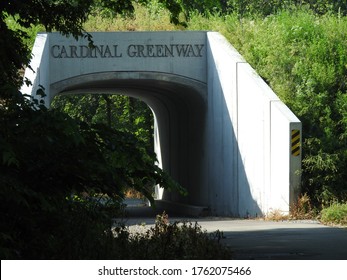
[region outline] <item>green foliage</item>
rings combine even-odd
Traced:
[[[33,102],[24,99],[18,89],[22,83],[22,69],[28,65],[30,59],[31,27],[42,24],[48,31],[57,30],[66,35],[83,36],[83,25],[90,13],[96,9],[112,9],[117,13],[132,11],[130,1],[80,0],[71,1],[66,0],[10,1],[0,3],[0,28],[1,32],[0,65],[0,142],[0,206],[2,214],[0,220],[0,250],[2,258],[102,258],[103,251],[95,250],[95,246],[106,247],[111,237],[111,217],[115,216],[120,208],[124,188],[131,187],[141,192],[152,200],[151,186],[155,183],[167,188],[183,191],[171,178],[155,165],[154,153],[149,153],[139,140],[145,134],[140,131],[136,137],[126,130],[115,130],[111,126],[98,122],[89,122],[73,119],[66,114],[57,110],[47,110],[38,99]],[[81,193],[107,195],[114,203],[111,208],[98,204],[94,205],[70,198]],[[175,3],[171,1],[161,1],[173,8],[173,14],[177,13]],[[139,125],[143,120],[136,118],[134,122]],[[40,88],[38,92],[44,96],[44,89]],[[65,246],[71,242],[77,246]]]
[[[0,28],[1,32],[0,67],[0,74],[2,78],[0,84],[0,96],[4,98],[11,98],[9,88],[20,88],[22,81],[20,70],[28,66],[30,59],[30,49],[26,44],[30,36],[30,27],[41,24],[45,27],[47,31],[58,30],[65,34],[71,34],[76,37],[82,34],[82,23],[86,20],[92,4],[94,0],[74,1],[65,0],[55,1],[48,0],[30,1],[16,1],[11,0],[7,1],[2,1],[0,5]]]
[[[120,214],[122,210],[118,201],[105,207],[92,200],[82,202],[70,197],[62,199],[54,195],[41,194],[30,189],[24,185],[20,185],[16,182],[6,182],[2,181],[1,195],[5,195],[1,200],[1,210],[2,214],[0,226],[1,227],[0,242],[0,259],[103,259],[103,256],[107,255],[107,245],[113,237],[110,233],[111,224],[110,218]]]
[[[64,0],[10,1],[0,3],[0,76],[0,201],[0,252],[2,258],[66,258],[70,259],[123,258],[154,258],[158,256],[170,258],[223,258],[229,255],[207,237],[198,225],[184,224],[168,224],[164,215],[145,235],[132,235],[122,225],[111,230],[110,219],[122,211],[121,199],[124,188],[130,186],[141,191],[151,198],[151,184],[158,183],[169,188],[180,188],[164,173],[154,165],[155,159],[150,149],[151,118],[140,114],[148,109],[126,97],[100,96],[86,96],[87,103],[82,106],[74,98],[62,104],[64,110],[72,114],[73,118],[58,110],[45,110],[38,101],[35,106],[23,103],[18,90],[22,82],[21,71],[29,62],[32,27],[41,24],[48,30],[57,30],[75,37],[83,35],[83,27],[88,15],[101,13],[105,16],[130,15],[138,2],[153,11],[149,14],[155,18],[166,8],[170,9],[171,22],[179,23],[182,10],[189,17],[189,29],[218,30],[224,34],[299,117],[303,124],[303,191],[311,197],[314,204],[329,205],[332,200],[343,199],[347,196],[347,92],[346,85],[347,69],[346,40],[347,21],[346,17],[347,5],[344,1],[306,1],[300,0],[272,1],[233,0],[225,1],[179,1],[163,0],[149,1]],[[343,206],[330,215],[328,210],[323,211],[322,220],[345,223],[345,208]],[[110,205],[104,205],[95,199],[100,193],[107,194]],[[89,193],[89,198],[81,198],[80,193]],[[143,253],[138,246],[146,248]],[[197,14],[208,15],[207,19]]]
[[[40,258],[43,253],[43,248],[48,250],[62,239],[65,219],[69,215],[66,200],[73,192],[86,191],[92,193],[99,189],[119,200],[122,190],[115,184],[113,179],[115,175],[100,152],[98,132],[90,128],[80,126],[66,115],[55,111],[48,111],[43,108],[39,110],[24,100],[19,101],[9,100],[0,111],[0,153],[1,157],[0,168],[1,231],[0,246],[3,258]],[[43,258],[50,258],[48,254],[44,254]]]
[[[221,13],[225,7],[225,1],[213,0],[182,0],[182,4],[183,10],[188,18],[189,18],[191,13],[197,13],[205,16],[211,14],[217,13]]]
[[[338,203],[334,203],[328,207],[323,209],[321,212],[321,221],[328,224],[337,224],[346,226],[347,224],[347,204]]]
[[[71,118],[84,122],[92,126],[106,126],[108,130],[112,131],[116,134],[115,139],[112,144],[115,148],[112,156],[106,150],[107,157],[118,161],[115,166],[127,166],[128,172],[130,172],[134,163],[143,164],[143,159],[147,159],[151,167],[157,169],[152,163],[156,162],[156,157],[153,150],[153,116],[151,111],[145,103],[130,97],[117,95],[104,95],[88,94],[84,95],[59,96],[54,99],[52,106],[63,112],[67,113]],[[136,176],[130,177],[133,183],[128,182],[125,186],[134,188],[139,191],[145,192],[147,197],[152,200],[152,195],[154,183],[152,179],[149,179],[149,174],[147,174],[148,179],[143,178],[143,180],[135,182]],[[130,156],[125,149],[126,147],[133,148],[137,151]],[[139,165],[134,169],[140,169]],[[144,157],[139,159],[138,156]],[[134,176],[129,173],[129,176]]]
[[[54,0],[9,0],[0,2],[0,28],[1,34],[0,45],[2,46],[0,50],[0,75],[2,78],[0,82],[0,93],[2,98],[11,98],[9,87],[18,89],[21,85],[22,79],[20,70],[28,66],[30,59],[30,48],[26,41],[30,40],[30,29],[35,26],[43,26],[47,32],[56,30],[67,36],[71,35],[75,38],[82,36],[86,36],[92,44],[92,37],[85,33],[83,27],[85,23],[91,14],[100,13],[110,16],[121,14],[129,15],[133,13],[134,9],[134,3],[130,0],[119,1],[113,0]],[[179,0],[158,0],[170,13],[170,20],[178,25],[180,23],[179,16],[182,10]],[[140,3],[147,4],[150,0],[141,0]]]
[[[228,13],[236,13],[242,17],[245,16],[250,16],[252,17],[256,15],[261,16],[266,16],[277,13],[283,10],[290,10],[303,7],[309,9],[316,14],[322,15],[329,13],[337,13],[345,15],[347,12],[347,4],[345,1],[335,0],[273,0],[228,0],[226,5]]]
[[[69,114],[72,118],[81,120],[90,124],[102,123],[106,124],[111,128],[126,133],[133,134],[141,145],[149,153],[153,152],[153,114],[149,107],[142,101],[126,96],[116,95],[87,94],[81,95],[58,96],[53,100],[52,107]]]
[[[125,187],[131,187],[139,191],[152,200],[152,185],[157,184],[169,189],[182,190],[171,178],[155,165],[154,155],[147,154],[136,137],[129,133],[115,130],[99,123],[89,125],[85,122],[80,122],[57,110],[47,110],[37,102],[33,104],[20,98],[15,103],[13,99],[4,104],[5,109],[0,110],[0,183],[1,227],[0,249],[6,258],[53,258],[58,252],[53,254],[69,235],[64,233],[85,230],[85,239],[91,234],[90,242],[95,236],[94,230],[98,230],[99,234],[110,229],[111,215],[107,216],[100,225],[89,232],[88,227],[98,215],[105,217],[99,208],[87,207],[70,199],[71,195],[83,193],[94,194],[107,194],[115,203],[111,209],[115,210],[120,209]],[[70,258],[70,252],[60,255]],[[81,251],[81,258],[89,258]],[[82,224],[80,228],[71,228],[79,225],[79,219]],[[77,217],[73,214],[78,210]],[[113,211],[113,217],[118,213]],[[81,245],[82,240],[76,243]],[[78,258],[76,253],[73,258]]]
[[[258,1],[254,0],[228,0],[227,3],[228,12],[231,13],[236,13],[242,17],[243,16],[259,15],[266,16],[270,14],[274,13],[279,10],[288,5],[291,1],[269,0],[262,0]]]

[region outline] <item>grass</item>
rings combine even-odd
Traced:
[[[146,6],[134,3],[135,13],[131,16],[120,16],[118,15],[113,17],[111,16],[94,15],[90,16],[88,21],[84,25],[85,30],[89,32],[102,31],[110,32],[111,31],[169,31],[178,30],[182,29],[182,27],[170,23],[170,15],[157,1],[153,1]]]
[[[287,220],[289,219],[289,215],[280,210],[276,209],[271,211],[265,216],[265,220],[270,221],[278,221],[276,222]]]
[[[332,205],[328,207],[323,209],[321,212],[321,220],[323,223],[330,224],[345,226],[347,226],[347,203],[333,203]]]
[[[299,197],[297,201],[294,205],[292,205],[289,218],[291,219],[298,220],[312,219],[316,219],[318,215],[318,212],[312,205],[310,197],[305,193],[305,194],[299,196]]]

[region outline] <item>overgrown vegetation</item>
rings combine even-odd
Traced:
[[[300,219],[315,219],[318,215],[318,209],[313,206],[310,198],[306,193],[301,195],[300,195],[296,203],[292,206],[290,216],[291,217],[288,218],[297,220]]]
[[[345,203],[333,203],[332,205],[322,210],[321,215],[321,221],[328,224],[333,224],[338,225],[347,226],[347,204]]]
[[[120,3],[99,0],[95,1],[43,1],[7,1],[0,4],[1,12],[0,25],[1,29],[0,72],[2,78],[0,84],[0,185],[0,206],[2,214],[0,220],[0,253],[2,258],[87,258],[94,254],[91,247],[109,240],[107,233],[111,227],[111,217],[119,215],[124,189],[131,186],[153,201],[152,191],[148,186],[158,184],[168,189],[174,189],[184,194],[184,190],[156,165],[154,153],[150,153],[141,140],[142,135],[135,135],[124,129],[115,129],[107,123],[99,121],[93,122],[71,117],[66,113],[56,110],[47,110],[39,100],[28,100],[18,91],[22,83],[21,69],[28,65],[30,49],[27,43],[30,38],[30,26],[41,23],[48,30],[57,29],[65,34],[82,35],[82,24],[96,5],[101,9],[113,8],[119,14],[118,8],[126,12],[132,10],[129,6],[112,7]],[[91,198],[106,195],[114,203],[113,212],[105,215],[104,207],[90,207],[90,203],[80,203],[79,198],[84,192]],[[44,88],[39,88],[38,94],[44,96]],[[69,242],[78,245],[68,248]],[[48,9],[52,15],[47,14]]]
[[[1,254],[5,254],[5,258],[29,258],[31,253],[45,251],[47,242],[54,247],[64,247],[64,232],[74,232],[69,226],[77,226],[76,222],[69,224],[69,219],[84,219],[93,224],[93,229],[105,224],[103,217],[98,218],[99,212],[88,212],[84,215],[82,211],[84,204],[79,204],[77,216],[75,217],[76,204],[69,197],[87,193],[92,196],[99,194],[107,194],[120,209],[125,188],[131,187],[139,191],[152,201],[152,190],[148,187],[158,183],[167,188],[174,188],[179,191],[180,187],[166,174],[155,165],[154,156],[146,152],[138,139],[130,133],[112,129],[101,123],[89,124],[85,122],[78,122],[67,115],[55,110],[48,110],[42,107],[38,109],[23,100],[15,102],[11,101],[6,102],[6,110],[0,110],[0,116],[1,136],[0,140],[1,164],[0,182],[1,212],[0,225],[1,231],[0,240]],[[108,216],[108,228],[112,216]],[[117,217],[117,211],[112,214]]]
[[[268,1],[244,0],[176,0],[108,1],[104,0],[10,1],[0,3],[0,42],[0,176],[0,250],[1,258],[70,259],[127,258],[230,258],[230,253],[211,240],[198,225],[184,224],[167,224],[165,216],[161,216],[155,227],[143,235],[132,235],[123,226],[111,231],[111,218],[122,214],[122,198],[125,188],[131,186],[151,199],[151,190],[146,186],[156,183],[185,192],[154,164],[154,156],[151,152],[150,123],[148,108],[130,98],[117,96],[86,96],[77,101],[76,97],[56,101],[57,109],[45,110],[37,100],[35,105],[22,98],[19,89],[22,82],[22,70],[28,63],[33,34],[39,29],[58,30],[76,37],[82,34],[83,28],[90,31],[139,30],[214,30],[223,33],[299,118],[303,124],[303,195],[292,215],[307,218],[318,209],[325,208],[321,214],[322,221],[346,224],[347,171],[347,17],[347,3],[342,1],[324,0],[315,1],[307,0]],[[107,206],[100,202],[100,194],[107,195]],[[78,110],[72,104],[78,103]]]
[[[53,100],[52,107],[59,111],[66,113],[73,119],[85,122],[89,125],[94,125],[100,123],[107,125],[110,129],[119,131],[127,134],[131,137],[135,138],[139,149],[144,149],[144,154],[146,153],[151,156],[151,160],[155,160],[155,156],[153,153],[153,115],[151,109],[143,102],[137,99],[127,96],[104,94],[85,94],[83,95],[78,95],[58,96]]]

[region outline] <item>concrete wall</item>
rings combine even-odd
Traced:
[[[30,63],[31,69],[27,68],[25,71],[25,76],[31,83],[30,85],[24,84],[21,89],[21,92],[24,94],[30,95],[36,98],[36,92],[39,88],[39,86],[42,86],[47,94],[49,94],[50,80],[50,74],[49,67],[50,63],[49,56],[49,49],[48,34],[38,34],[35,41],[32,52],[32,58]],[[37,97],[40,99],[41,101],[41,97]]]
[[[210,178],[217,176],[223,180],[214,191],[214,196],[222,197],[223,203],[215,205],[215,211],[219,213],[226,213],[230,212],[241,217],[262,215],[272,211],[288,212],[290,206],[295,200],[300,184],[301,157],[291,155],[291,129],[297,129],[301,131],[301,123],[296,117],[279,99],[275,94],[231,45],[218,33],[208,32],[208,85],[209,131],[206,136],[209,141],[209,166]]]
[[[106,33],[93,33],[94,44],[98,46],[98,50],[88,49],[88,41],[63,37],[56,33],[38,35],[33,51],[32,68],[38,70],[34,73],[26,70],[26,76],[34,82],[34,87],[23,87],[23,92],[35,94],[38,84],[44,85],[46,92],[46,102],[48,106],[56,94],[109,93],[123,94],[136,97],[146,102],[153,110],[156,120],[155,143],[160,165],[188,190],[189,195],[185,197],[157,189],[157,197],[173,202],[206,206],[212,214],[232,216],[259,216],[275,210],[287,211],[294,200],[300,184],[300,177],[297,172],[301,167],[301,155],[291,155],[291,131],[301,130],[300,122],[244,60],[240,55],[220,34],[213,32],[128,32]]]

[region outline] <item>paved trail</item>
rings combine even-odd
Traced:
[[[347,229],[343,228],[331,227],[323,225],[316,221],[282,221],[278,222],[258,220],[237,220],[233,219],[212,217],[206,218],[181,218],[169,218],[170,221],[178,220],[197,221],[206,231],[211,232],[218,230],[222,231],[224,235],[222,242],[233,249],[235,259],[254,259],[258,260],[267,259],[290,260],[347,260]],[[155,220],[155,215],[146,215],[145,210],[141,210],[132,214],[126,221],[129,226],[140,224],[153,225]]]

